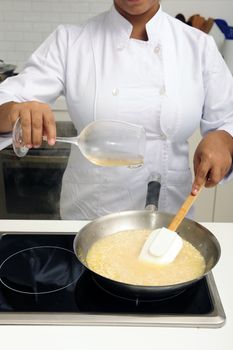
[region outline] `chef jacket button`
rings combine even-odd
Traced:
[[[160,51],[160,45],[157,45],[154,49],[154,53],[158,54]]]
[[[165,86],[162,86],[159,91],[160,96],[161,95],[165,95],[166,93],[166,91]]]
[[[119,93],[119,89],[118,88],[114,88],[112,91],[112,95],[115,96],[117,96]]]
[[[124,44],[120,44],[117,46],[117,50],[119,50],[119,51],[124,49]]]
[[[161,138],[161,139],[165,140],[166,139],[166,135],[162,133],[160,134]]]

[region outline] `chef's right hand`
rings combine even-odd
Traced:
[[[9,129],[13,130],[12,129],[17,118],[20,118],[22,128],[23,132],[23,140],[25,144],[29,149],[33,147],[38,148],[41,144],[43,136],[47,136],[48,144],[50,145],[54,145],[56,141],[56,127],[54,115],[49,105],[35,101],[30,101],[28,102],[23,102],[19,103],[15,102],[9,102],[5,103],[0,106],[0,112],[1,120],[3,120],[3,116],[7,116],[8,120],[5,119],[5,123],[8,124]]]

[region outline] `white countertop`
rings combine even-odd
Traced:
[[[225,311],[227,319],[226,323],[222,328],[214,329],[151,327],[132,327],[76,326],[0,326],[0,345],[1,349],[34,350],[48,349],[53,348],[57,350],[80,349],[108,350],[131,349],[137,350],[157,348],[163,350],[171,349],[178,350],[199,350],[203,349],[220,350],[233,350],[233,277],[232,273],[233,261],[233,223],[203,223],[217,238],[221,246],[222,251],[220,260],[213,271],[215,280]],[[34,230],[39,231],[44,230],[48,231],[73,232],[77,231],[87,222],[73,221],[34,221],[0,220],[0,232],[4,231],[25,230],[30,231]]]

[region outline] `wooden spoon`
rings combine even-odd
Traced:
[[[197,198],[201,191],[204,186],[204,183],[199,189],[195,196],[191,192],[188,196],[185,201],[182,205],[177,213],[170,223],[168,227],[168,229],[172,231],[176,231],[179,226],[183,220],[193,204]]]

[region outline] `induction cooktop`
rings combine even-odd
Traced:
[[[199,327],[216,328],[224,326],[226,317],[212,272],[195,284],[188,288],[178,295],[160,300],[145,301],[122,298],[112,294],[99,286],[93,275],[80,264],[73,251],[73,241],[76,233],[16,232],[1,232],[0,237],[0,324],[75,325],[143,326]]]

